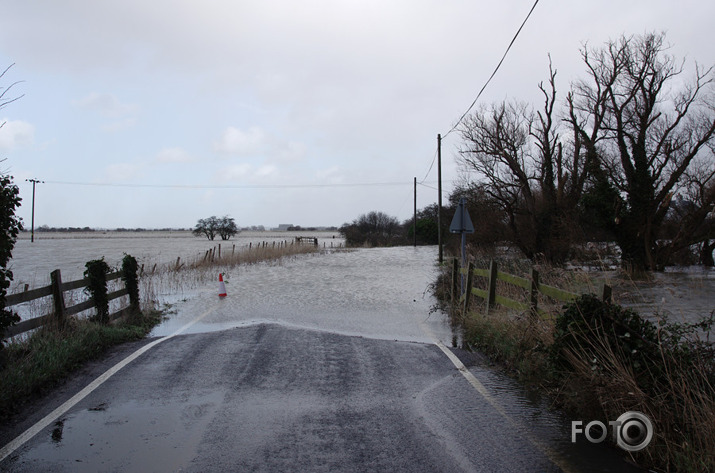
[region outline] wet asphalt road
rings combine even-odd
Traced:
[[[438,347],[415,343],[382,341],[262,324],[219,332],[179,336],[157,346],[117,374],[1,466],[6,471],[388,471],[536,471],[557,471],[543,455],[522,439],[498,429],[502,419],[485,402],[483,406]]]
[[[471,387],[436,345],[380,340],[264,324],[214,332],[176,336],[156,346],[116,374],[59,419],[0,464],[0,470],[12,472],[179,471],[373,471],[412,472],[416,471],[485,472],[562,471],[521,433],[505,427],[505,419]]]

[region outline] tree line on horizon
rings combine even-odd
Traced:
[[[548,80],[537,85],[544,100],[537,107],[515,99],[482,106],[470,114],[456,127],[462,138],[458,156],[462,181],[452,192],[442,218],[445,233],[460,197],[465,197],[476,228],[468,242],[481,248],[509,244],[531,260],[542,259],[559,264],[570,259],[584,242],[616,242],[619,248],[622,264],[633,271],[660,270],[669,265],[700,263],[712,267],[715,244],[715,92],[713,68],[696,65],[692,77],[686,77],[684,62],[668,54],[664,33],[650,33],[613,40],[598,48],[582,47],[581,54],[587,76],[574,82],[563,98],[557,94],[556,71],[550,62]],[[341,227],[347,240],[359,244],[376,241],[389,244],[406,239],[413,220],[404,223],[399,237],[394,222],[375,211]],[[418,234],[425,234],[427,226],[436,231],[436,208],[424,208],[418,219]]]

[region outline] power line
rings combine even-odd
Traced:
[[[433,159],[427,172],[424,177],[419,183],[420,184],[424,183],[429,175],[435,163],[437,157],[438,151],[435,147],[435,152],[433,158]]]
[[[536,0],[519,28],[512,39],[498,64],[489,78],[479,92],[474,100],[466,111],[462,115],[456,123],[443,137],[444,138],[450,134],[460,125],[462,121],[476,104],[480,97],[499,69],[524,26],[539,2],[539,0]]]
[[[361,183],[310,184],[267,184],[225,185],[199,184],[192,185],[182,184],[148,184],[126,183],[108,183],[65,181],[43,181],[48,184],[64,185],[87,186],[116,187],[127,188],[147,188],[176,189],[279,189],[302,188],[328,188],[351,187],[376,187],[403,186],[412,185],[412,182],[383,182]]]
[[[434,190],[438,190],[438,188],[418,182],[418,185]]]
[[[460,125],[462,121],[468,114],[476,104],[479,99],[486,88],[497,73],[518,36],[538,4],[540,0],[535,0],[534,3],[506,49],[501,59],[490,76],[466,111],[462,115],[452,128],[447,133],[442,136],[443,139],[449,135]],[[417,184],[423,184],[434,166],[439,150],[436,150],[428,170],[424,178]]]

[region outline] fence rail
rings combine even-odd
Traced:
[[[552,286],[540,283],[538,271],[532,268],[529,279],[499,271],[496,261],[491,260],[489,268],[475,268],[473,262],[469,263],[467,268],[459,268],[458,259],[454,257],[452,269],[452,296],[453,306],[457,299],[462,306],[465,313],[469,310],[472,295],[486,300],[487,312],[498,304],[516,310],[530,311],[533,315],[547,316],[548,314],[538,308],[538,293],[542,294],[552,299],[563,302],[568,302],[578,298],[579,294],[571,292]],[[497,294],[496,288],[498,280],[529,291],[528,301],[519,301]],[[473,277],[487,278],[487,290],[474,288]],[[458,290],[458,280],[462,276],[466,276],[466,289],[459,299],[456,295]],[[603,300],[611,301],[611,287],[604,284],[602,295]]]
[[[5,307],[9,307],[51,296],[53,300],[53,312],[44,315],[21,321],[7,328],[1,338],[7,338],[15,336],[51,323],[62,324],[65,317],[73,315],[96,307],[95,300],[91,298],[70,307],[65,307],[64,292],[85,288],[90,283],[88,278],[63,283],[61,279],[61,273],[58,268],[50,274],[51,284],[47,286],[7,295],[5,299]],[[107,300],[111,301],[129,294],[129,290],[125,287],[107,294]],[[110,321],[115,320],[129,313],[134,307],[127,306],[108,316]],[[122,270],[106,274],[106,281],[116,280],[123,276]]]
[[[298,244],[303,244],[312,245],[317,247],[318,245],[318,238],[316,237],[312,237],[296,236],[295,239],[295,243]]]

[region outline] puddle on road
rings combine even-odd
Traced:
[[[58,443],[62,441],[64,424],[64,420],[59,420],[54,423],[54,427],[52,431],[51,436],[52,441]]]
[[[179,471],[187,466],[195,456],[203,434],[223,400],[224,392],[204,393],[198,399],[153,401],[148,403],[129,402],[120,404],[104,403],[100,409],[91,407],[72,412],[56,422],[51,430],[44,431],[45,438],[23,453],[21,461],[12,465],[12,471],[57,471],[90,472],[101,471],[109,466],[115,471]],[[110,430],[102,426],[111,426]]]

